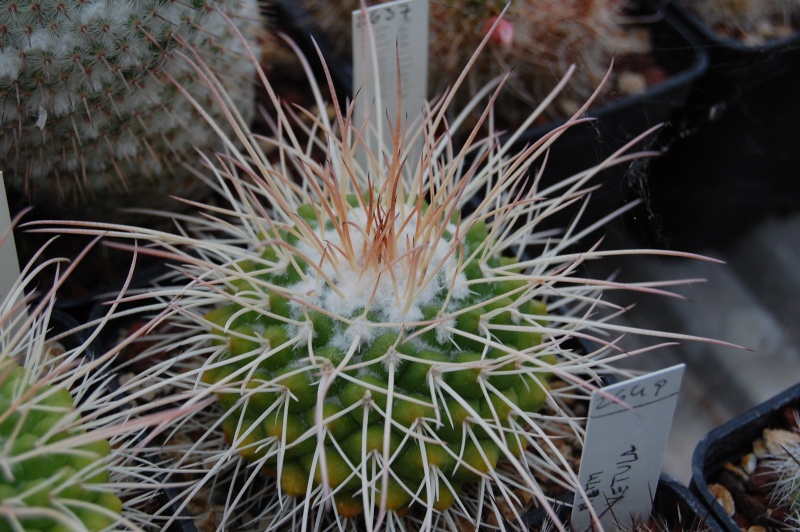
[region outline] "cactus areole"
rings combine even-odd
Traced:
[[[403,511],[416,500],[443,511],[455,502],[464,484],[489,476],[505,457],[519,457],[528,443],[518,433],[516,418],[539,411],[546,398],[548,357],[536,357],[545,305],[532,296],[528,280],[518,272],[514,260],[485,254],[488,226],[478,220],[465,231],[454,213],[419,200],[397,205],[395,195],[371,190],[362,196],[348,195],[298,207],[295,224],[258,235],[262,247],[251,259],[238,261],[234,267],[241,272],[228,288],[231,302],[213,309],[205,316],[224,353],[203,373],[204,382],[217,385],[220,404],[236,413],[226,418],[226,436],[247,459],[260,460],[266,473],[279,477],[282,491],[303,498],[320,486],[331,489],[338,514],[346,517],[361,514],[366,504],[383,504],[388,511]],[[384,472],[373,494],[367,494],[361,482],[374,459]]]

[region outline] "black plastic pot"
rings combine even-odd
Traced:
[[[86,342],[89,337],[89,332],[85,330],[80,330],[80,323],[77,318],[67,311],[58,309],[51,310],[48,322],[48,337],[52,337],[64,335],[59,341],[68,349],[74,349]],[[94,344],[88,344],[84,352],[87,358],[92,359],[96,358],[97,354]]]
[[[726,462],[736,462],[743,456],[751,452],[753,441],[760,437],[764,429],[781,423],[783,409],[791,406],[800,407],[800,383],[715,429],[708,434],[700,441],[695,449],[692,460],[692,479],[690,488],[714,515],[726,531],[739,532],[740,527],[724,510],[721,505],[715,502],[715,497],[708,488],[714,477],[723,469]]]
[[[83,316],[77,316],[68,309],[62,309],[57,306],[49,312],[47,323],[47,339],[59,344],[68,350],[78,350],[79,346],[84,346],[80,352],[79,363],[97,360],[103,353],[96,339],[90,341],[92,330],[81,327]],[[113,390],[119,387],[116,376],[109,376],[102,384],[92,383],[89,387],[90,392],[96,392],[101,385],[104,391]],[[93,371],[103,372],[102,367]],[[79,388],[80,384],[76,383],[74,387]]]
[[[649,202],[649,216],[654,222],[642,230],[651,244],[679,249],[695,249],[725,243],[767,216],[789,213],[800,207],[800,182],[797,169],[800,165],[800,141],[796,133],[800,112],[797,95],[800,84],[800,34],[754,46],[721,37],[678,2],[660,2],[664,14],[684,24],[707,52],[709,59],[709,69],[697,82],[684,110],[676,115],[675,122],[680,125],[668,154],[652,162],[644,191]]]
[[[681,110],[692,93],[695,83],[706,71],[709,62],[706,53],[692,33],[670,12],[659,14],[649,7],[644,7],[632,14],[653,20],[647,26],[652,36],[652,51],[657,62],[670,75],[665,81],[651,87],[641,94],[605,103],[589,110],[587,115],[596,119],[592,122],[571,127],[552,146],[542,178],[542,186],[552,184],[599,163],[637,135],[658,124],[665,124],[665,128],[639,146],[660,149],[670,142],[678,128],[671,122],[676,112]],[[594,221],[640,196],[641,180],[650,163],[649,158],[604,170],[591,183],[602,187],[594,193],[585,215],[587,220]],[[520,147],[533,142],[564,122],[532,128],[515,145]],[[571,220],[566,216],[552,218],[552,227],[563,227]],[[644,210],[638,209],[626,218],[643,217]]]
[[[666,474],[662,473],[659,481],[659,485],[654,502],[654,514],[665,518],[670,526],[675,529],[683,523],[690,526],[694,526],[710,532],[716,532],[724,530],[716,518],[701,501],[682,483]]]
[[[93,293],[83,298],[69,301],[65,303],[86,311],[87,320],[94,321],[102,319],[110,310],[109,303],[122,292],[123,288],[127,285],[127,293],[144,290],[152,286],[156,279],[172,271],[177,264],[161,259],[155,263],[151,264],[135,272],[127,284],[123,278],[109,285],[100,287]],[[125,318],[116,318],[110,320],[107,324],[99,333],[96,341],[101,349],[108,350],[117,345],[124,337],[126,327],[130,326],[133,319]],[[138,309],[139,304],[135,302],[121,302],[116,307],[115,314],[128,310]],[[65,307],[69,309],[73,307]]]
[[[797,53],[797,48],[800,43],[800,31],[786,38],[768,40],[758,44],[749,44],[740,40],[721,36],[687,6],[691,5],[691,0],[669,0],[659,2],[662,8],[666,5],[700,40],[702,45],[709,49],[710,63],[710,70],[730,70],[759,68],[761,72],[768,72],[778,63],[786,61],[781,55],[788,53]],[[758,79],[751,79],[749,83],[759,83]]]
[[[661,473],[653,502],[652,516],[665,520],[671,530],[706,530],[710,532],[718,532],[724,530],[703,503],[685,486],[665,473]],[[522,516],[524,523],[529,530],[539,530],[544,526],[546,515],[543,509],[535,509]],[[568,521],[571,510],[572,493],[567,493],[561,499],[562,503],[555,506],[555,511],[563,523]]]

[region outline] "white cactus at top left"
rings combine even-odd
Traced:
[[[183,157],[192,155],[194,147],[215,148],[217,135],[196,125],[200,118],[188,97],[211,103],[207,88],[180,56],[199,54],[212,69],[225,72],[223,84],[245,120],[254,115],[253,86],[254,67],[238,31],[251,49],[258,50],[258,32],[262,29],[256,0],[116,0],[11,0],[0,3],[0,163],[8,186],[35,204],[54,204],[60,207],[78,207],[88,199],[95,205],[116,210],[117,205],[107,199],[122,195],[127,205],[140,203],[137,198],[153,199],[189,189],[193,177],[179,164]],[[90,211],[83,216],[103,216]]]

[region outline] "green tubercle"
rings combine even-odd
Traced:
[[[66,523],[72,523],[71,530],[77,526],[76,518],[86,530],[95,531],[103,530],[116,523],[122,508],[122,501],[104,486],[109,482],[109,472],[105,462],[111,451],[109,441],[101,440],[72,444],[69,440],[86,435],[86,430],[72,427],[77,416],[72,397],[65,388],[40,382],[30,384],[28,372],[8,358],[0,363],[0,457],[4,466],[0,469],[0,506],[8,507],[10,514],[0,513],[0,532],[17,530],[19,525],[25,530],[63,530]]]

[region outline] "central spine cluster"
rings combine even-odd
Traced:
[[[477,221],[458,239],[443,218],[436,224],[445,228],[437,244],[425,269],[411,258],[420,243],[412,242],[410,218],[386,244],[392,248],[393,261],[369,260],[371,244],[382,237],[353,222],[371,218],[369,212],[320,227],[317,218],[321,209],[305,205],[298,210],[309,228],[323,235],[351,226],[349,245],[362,251],[359,270],[348,272],[342,240],[328,241],[330,252],[314,258],[297,236],[305,231],[297,226],[263,235],[265,245],[259,256],[235,264],[241,272],[228,288],[230,302],[205,314],[220,347],[219,355],[204,366],[203,381],[213,386],[226,413],[223,425],[226,437],[245,458],[259,462],[266,473],[278,477],[283,492],[301,498],[330,489],[339,516],[354,517],[368,505],[384,504],[388,511],[403,511],[416,501],[441,511],[455,503],[464,484],[490,476],[503,458],[520,457],[528,442],[520,433],[518,419],[540,410],[547,396],[547,367],[553,360],[534,354],[541,341],[541,319],[545,313],[544,303],[531,297],[525,280],[514,269],[511,259],[477,253],[487,239],[487,225]],[[487,277],[483,269],[507,268],[508,276]],[[406,294],[414,294],[414,301],[399,310]],[[355,282],[345,289],[344,277],[360,279],[361,287]],[[359,212],[355,198],[348,198],[353,211]],[[438,271],[419,271],[438,265]],[[418,221],[426,205],[414,215]]]

